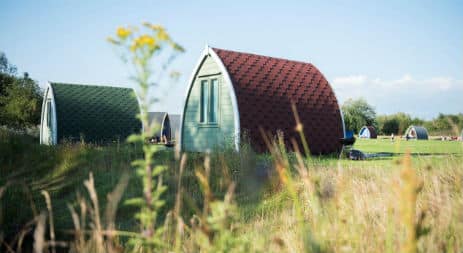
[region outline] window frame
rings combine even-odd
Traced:
[[[52,118],[52,104],[51,99],[47,99],[46,106],[46,125],[50,130],[52,127],[52,123],[53,125]]]
[[[220,74],[213,74],[215,75],[199,76],[198,80],[200,88],[200,93],[198,113],[198,125],[201,127],[220,127],[220,94],[221,90],[220,85],[221,81]],[[217,104],[216,109],[215,122],[210,121],[211,112],[213,108],[211,103],[212,101],[212,93],[213,89],[212,86],[213,80],[217,80],[216,85],[217,92],[214,93],[218,96],[214,98]],[[201,118],[203,111],[203,83],[205,82],[207,86],[207,105],[206,103],[207,108],[205,111],[204,119]]]
[[[219,79],[217,78],[210,78],[209,81],[209,94],[208,109],[208,113],[207,122],[210,124],[218,124],[219,120],[219,99],[220,95],[219,90]],[[213,81],[215,80],[216,81],[215,86],[215,91],[214,88]],[[211,120],[211,116],[216,116],[214,117],[214,121]],[[213,110],[215,110],[215,115],[214,115]],[[214,101],[215,103],[212,102]]]
[[[208,118],[209,110],[208,112],[209,104],[209,80],[205,79],[200,79],[199,82],[200,90],[199,109],[199,121],[197,121],[201,124],[207,124],[208,122]],[[207,86],[204,90],[204,85]],[[204,97],[206,92],[207,93],[206,97]],[[207,108],[204,108],[204,104],[205,106]]]

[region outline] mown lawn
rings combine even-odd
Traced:
[[[425,156],[434,156],[442,155],[446,156],[450,154],[455,155],[461,155],[463,151],[463,142],[459,141],[450,141],[428,140],[418,140],[409,141],[398,139],[392,142],[391,140],[387,139],[357,139],[354,148],[370,153],[391,153],[394,155],[399,155],[403,154],[407,151],[410,151],[412,155]]]
[[[429,140],[409,141],[397,139],[393,142],[389,139],[358,139],[352,148],[362,151],[370,157],[362,161],[353,161],[346,159],[341,160],[331,157],[314,158],[316,164],[324,166],[336,166],[340,165],[350,167],[369,167],[392,168],[397,160],[401,158],[406,152],[410,152],[412,158],[412,162],[418,166],[426,166],[439,165],[450,160],[463,161],[463,142],[459,141],[447,141]]]

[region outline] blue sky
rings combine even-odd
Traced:
[[[143,20],[164,25],[175,40],[188,50],[176,60],[174,66],[183,76],[176,85],[163,88],[169,90],[171,95],[161,104],[155,106],[153,110],[166,110],[172,113],[180,113],[188,79],[205,44],[222,48],[310,62],[316,65],[329,80],[341,102],[349,98],[364,97],[381,114],[401,111],[430,119],[440,112],[449,113],[463,112],[463,45],[463,1],[457,1],[236,1],[83,1],[31,1],[1,0],[0,5],[0,50],[6,53],[11,62],[18,66],[20,71],[27,71],[43,86],[47,80],[67,82],[105,84],[120,86],[132,86],[127,66],[122,63],[111,45],[107,44],[106,37],[113,34],[118,26],[142,24]]]

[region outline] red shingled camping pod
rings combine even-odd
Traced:
[[[245,134],[256,151],[262,152],[267,150],[259,129],[274,134],[279,130],[283,131],[287,146],[291,149],[290,140],[294,139],[300,143],[300,136],[295,130],[296,125],[290,103],[295,103],[301,120],[310,150],[312,154],[322,154],[335,153],[341,150],[340,139],[344,137],[344,125],[342,115],[335,95],[328,82],[319,70],[313,64],[207,47],[202,54],[190,80],[182,115],[181,130],[181,148],[186,151],[194,151],[201,152],[231,145],[238,151],[241,137]]]
[[[359,132],[359,138],[371,139],[375,139],[377,138],[377,134],[375,128],[372,126],[363,126]]]

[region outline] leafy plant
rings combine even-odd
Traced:
[[[152,94],[150,91],[159,86],[159,82],[162,78],[169,64],[177,54],[185,51],[180,45],[173,41],[165,29],[161,26],[145,22],[141,28],[131,27],[121,27],[117,29],[116,38],[107,38],[111,43],[121,50],[122,58],[130,63],[134,71],[133,79],[137,85],[137,94],[140,101],[140,113],[139,117],[143,125],[143,129],[141,133],[130,136],[127,141],[134,143],[143,143],[144,158],[137,160],[132,163],[136,170],[137,175],[141,177],[143,182],[143,198],[134,198],[127,201],[126,204],[138,206],[140,209],[136,216],[140,223],[141,229],[141,237],[130,238],[132,246],[145,248],[146,252],[151,252],[156,249],[165,246],[161,236],[164,231],[163,226],[156,226],[159,209],[165,204],[161,197],[167,188],[162,181],[162,173],[167,167],[157,164],[153,160],[153,156],[160,148],[155,145],[151,145],[144,141],[153,135],[158,127],[148,120],[148,110],[153,103],[158,101],[159,98]],[[166,60],[157,73],[152,66],[154,60],[161,61]],[[154,78],[158,78],[155,82]]]

